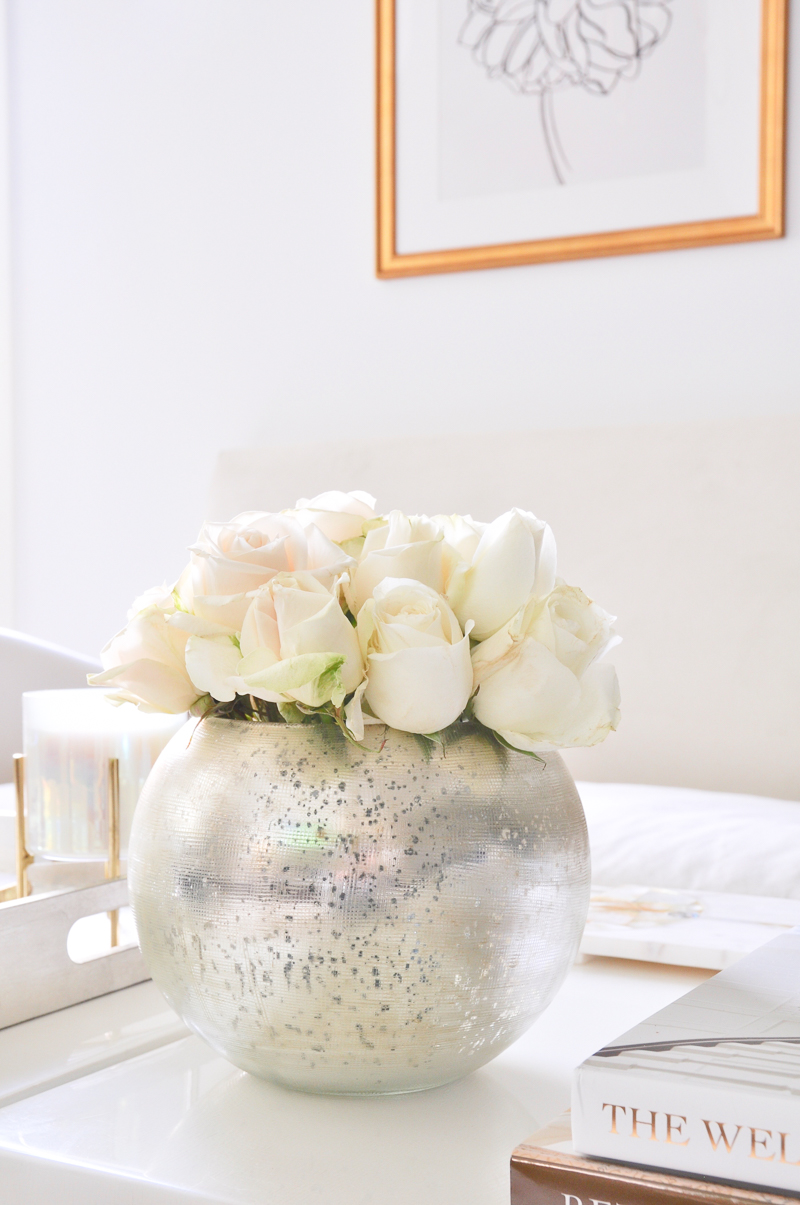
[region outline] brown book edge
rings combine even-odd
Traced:
[[[554,1148],[558,1144],[571,1143],[571,1120],[567,1112],[516,1148],[511,1157],[511,1205],[618,1205],[797,1205],[798,1196],[756,1189],[586,1157]]]

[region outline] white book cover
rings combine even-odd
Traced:
[[[800,927],[768,943],[654,1015],[590,1057],[575,1072],[572,1097],[573,1140],[577,1150],[586,1155],[800,1193]]]

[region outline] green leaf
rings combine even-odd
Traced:
[[[315,685],[318,696],[322,702],[330,700],[336,708],[340,708],[346,696],[341,677],[341,668],[347,658],[342,655],[337,658],[337,662],[332,664],[319,675]]]
[[[494,738],[500,745],[509,750],[532,758],[539,762],[544,766],[546,766],[545,760],[533,751],[523,750],[511,744],[506,740],[497,732],[493,730],[489,730]]]
[[[278,710],[282,719],[286,722],[292,724],[305,723],[307,716],[295,703],[282,702],[277,704]]]
[[[461,740],[467,735],[474,731],[473,725],[466,723],[463,712],[453,723],[438,732],[422,734],[424,739],[440,747],[445,754],[448,748]]]
[[[333,702],[329,701],[313,709],[302,704],[298,704],[298,710],[310,717],[315,721],[321,724],[338,728],[349,743],[362,747],[355,739],[345,724],[342,706],[335,706]]]
[[[431,739],[425,734],[414,734],[416,740],[422,751],[426,761],[430,761],[433,752]]]

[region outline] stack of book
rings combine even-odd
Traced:
[[[771,1205],[800,1199],[800,928],[768,943],[608,1045],[584,1062],[575,1072],[571,1121],[537,1135],[515,1151],[512,1161],[512,1205],[704,1205],[722,1201],[730,1205]]]

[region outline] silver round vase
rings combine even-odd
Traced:
[[[153,979],[186,1023],[232,1063],[263,1078],[305,1091],[351,1094],[407,1092],[444,1084],[482,1066],[519,1037],[551,1001],[576,953],[589,903],[588,837],[579,796],[560,756],[546,753],[545,764],[499,746],[484,730],[465,722],[445,748],[406,733],[380,728],[371,748],[350,744],[334,726],[271,724],[210,718],[191,722],[169,743],[148,779],[135,814],[129,853],[130,892],[142,949]]]

